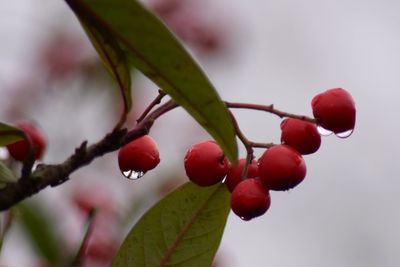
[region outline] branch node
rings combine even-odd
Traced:
[[[87,147],[88,141],[84,141],[79,147],[75,149],[75,154],[85,154],[87,150]]]

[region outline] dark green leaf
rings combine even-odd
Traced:
[[[137,1],[133,0],[66,0],[72,9],[82,21],[86,21],[100,33],[104,35],[103,39],[115,39],[126,51],[131,63],[159,86],[194,117],[214,138],[221,146],[231,161],[235,161],[237,157],[237,147],[234,129],[228,111],[214,88],[198,65],[169,30],[152,14]]]
[[[56,238],[55,231],[52,225],[52,220],[39,205],[25,202],[18,205],[18,209],[20,212],[20,216],[19,218],[27,234],[30,239],[33,246],[40,255],[55,266],[61,262],[61,256],[62,248]]]
[[[16,182],[17,180],[17,178],[13,173],[4,163],[0,161],[0,184],[5,183],[5,184],[8,183]]]
[[[175,267],[184,266],[198,267],[211,266],[212,261],[219,246],[230,208],[229,203],[230,195],[224,184],[205,188],[199,187],[191,183],[187,183],[170,194],[163,199],[147,212],[133,228],[125,240],[113,262],[112,267],[156,267],[171,266]]]
[[[15,142],[24,138],[24,134],[22,130],[19,129],[14,127],[0,122],[0,146],[4,146]]]

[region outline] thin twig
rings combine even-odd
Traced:
[[[233,125],[235,129],[236,133],[238,137],[241,141],[245,147],[246,151],[247,151],[246,162],[241,174],[241,178],[244,179],[248,176],[247,175],[249,165],[254,157],[254,153],[253,149],[251,145],[251,141],[248,140],[241,130],[237,121],[235,117],[231,111],[229,111]]]
[[[245,147],[247,153],[246,158],[246,162],[241,175],[241,178],[244,179],[247,177],[248,168],[254,158],[254,152],[253,147],[263,148],[267,148],[267,149],[275,145],[276,144],[270,143],[259,143],[251,141],[247,138],[241,130],[237,121],[235,117],[231,111],[229,109],[229,113],[234,127],[237,135]]]
[[[287,117],[292,118],[298,119],[306,121],[313,123],[317,123],[317,119],[313,118],[303,115],[299,115],[286,112],[278,110],[274,108],[274,105],[267,105],[269,106],[256,104],[246,103],[240,103],[228,102],[224,101],[225,105],[229,108],[249,109],[263,111],[279,116],[281,118]]]
[[[248,143],[254,148],[263,148],[267,149],[272,148],[270,147],[277,145],[273,143],[272,142],[270,143],[263,143],[253,142]]]
[[[157,96],[148,106],[144,111],[141,116],[137,119],[137,123],[140,123],[148,114],[153,108],[155,106],[160,103],[162,99],[166,94],[162,90],[158,90],[159,94]]]

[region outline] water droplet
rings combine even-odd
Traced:
[[[9,156],[8,150],[4,147],[1,147],[0,150],[0,160],[4,160],[8,158]]]
[[[352,129],[341,133],[337,133],[336,136],[340,138],[347,138],[352,135],[352,134],[354,130],[355,129]]]
[[[136,180],[144,176],[145,173],[141,171],[127,170],[129,171],[123,171],[122,174],[127,178],[131,180]]]
[[[318,125],[317,128],[318,131],[321,136],[328,136],[332,134],[333,132],[322,127]]]
[[[41,165],[41,162],[37,161],[35,161],[33,166],[32,167],[32,171],[35,171],[37,168],[40,163]]]

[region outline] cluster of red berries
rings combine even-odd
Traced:
[[[303,181],[306,174],[306,165],[302,156],[316,152],[320,146],[322,140],[315,124],[299,119],[287,118],[281,124],[281,144],[272,146],[264,152],[258,161],[252,160],[247,167],[247,172],[243,178],[243,172],[246,165],[246,159],[241,159],[236,163],[230,166],[220,147],[213,141],[206,141],[193,145],[187,152],[184,163],[186,172],[190,180],[200,186],[210,186],[222,182],[225,177],[225,183],[231,193],[231,207],[234,213],[244,220],[249,220],[265,213],[268,209],[271,202],[269,190],[285,191],[293,188]],[[324,128],[337,134],[350,131],[354,129],[356,112],[354,102],[350,94],[341,88],[335,88],[315,96],[312,101],[313,114],[318,124]]]
[[[198,143],[194,145],[188,150],[184,159],[184,165],[187,176],[194,183],[200,186],[209,186],[221,183],[225,178],[225,183],[231,193],[231,207],[234,213],[244,220],[249,220],[265,213],[270,205],[270,199],[269,190],[283,191],[292,189],[304,180],[306,173],[306,165],[302,155],[312,154],[318,150],[321,144],[321,137],[315,123],[293,118],[287,118],[281,122],[281,144],[268,148],[257,161],[253,159],[250,163],[244,158],[231,165],[216,142],[211,140]],[[326,91],[314,97],[312,101],[312,107],[314,118],[318,125],[337,134],[352,131],[355,125],[356,112],[354,101],[348,92],[340,88],[334,88]],[[146,135],[131,142],[120,149],[118,156],[119,165],[122,172],[131,171],[144,173],[156,167],[160,161],[158,150],[154,140]]]

